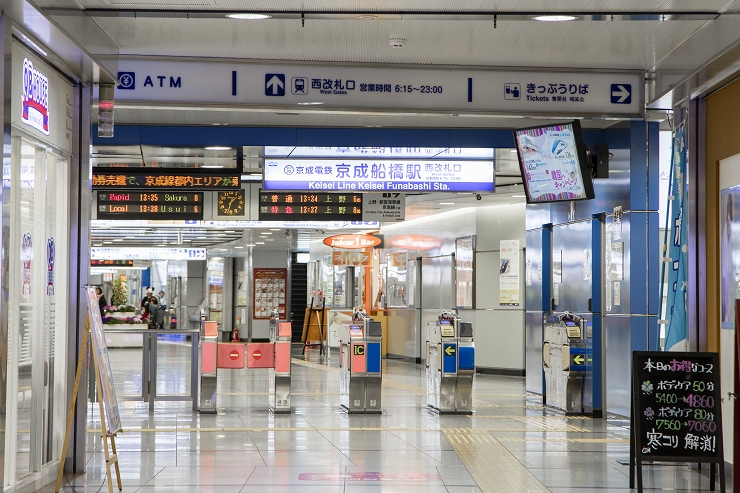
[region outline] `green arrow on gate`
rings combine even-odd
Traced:
[[[445,348],[445,353],[449,356],[451,356],[455,354],[455,347],[451,345]]]
[[[584,356],[582,355],[575,355],[573,358],[574,363],[577,365],[582,365],[584,362]]]

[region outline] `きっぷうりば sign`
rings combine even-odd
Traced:
[[[632,428],[631,447],[636,461],[639,486],[641,490],[641,461],[662,461],[720,463],[720,477],[724,474],[724,463],[719,365],[718,353],[697,353],[650,351],[634,351],[633,356],[632,376]]]
[[[494,161],[381,160],[281,159],[267,160],[265,161],[264,178],[264,190],[292,190],[357,191],[361,192],[374,191],[404,192],[409,191],[444,192],[494,192]]]

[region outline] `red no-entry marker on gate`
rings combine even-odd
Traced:
[[[231,350],[229,354],[230,359],[235,360],[236,360],[239,358],[239,354],[237,350]]]
[[[262,354],[260,350],[255,350],[253,353],[253,357],[255,360],[259,360],[262,356]]]

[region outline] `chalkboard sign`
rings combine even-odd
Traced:
[[[714,463],[720,463],[720,479],[724,480],[724,461],[722,433],[720,377],[718,355],[713,353],[635,351],[633,355],[632,374],[632,451],[636,459],[639,491],[642,491],[641,461],[660,461]]]

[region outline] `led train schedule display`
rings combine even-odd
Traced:
[[[632,451],[637,460],[638,489],[642,492],[642,478],[641,469],[642,461],[660,461],[720,463],[720,479],[724,477],[724,463],[722,434],[721,397],[718,358],[716,353],[696,353],[635,351],[633,355],[633,407],[632,418],[633,424]]]
[[[291,220],[333,220],[362,221],[362,193],[295,193],[261,192],[259,203],[259,221]]]
[[[153,192],[123,191],[121,192],[97,192],[97,219],[112,219],[145,220],[150,219],[173,220],[203,220],[203,192]]]

